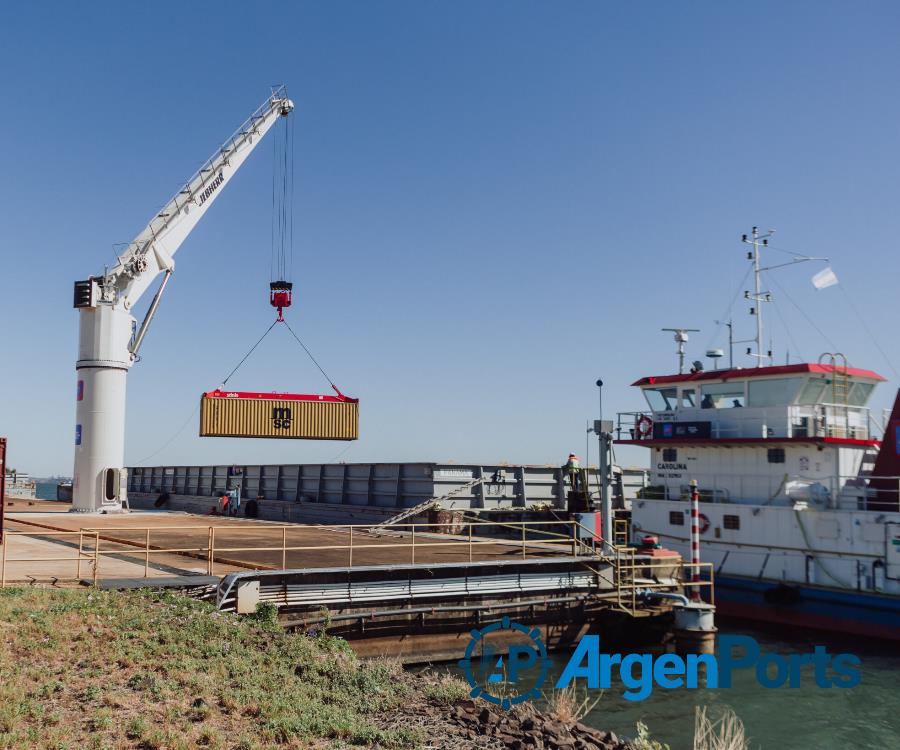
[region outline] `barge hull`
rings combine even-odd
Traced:
[[[860,592],[850,592],[824,587],[800,585],[785,587],[773,581],[716,575],[716,596],[717,614],[723,618],[772,625],[780,625],[839,634],[869,637],[900,642],[900,600],[896,597]]]

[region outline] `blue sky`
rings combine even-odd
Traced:
[[[0,24],[0,64],[5,72],[0,123],[0,293],[5,338],[0,433],[10,437],[11,462],[36,474],[71,473],[77,316],[71,308],[72,283],[112,263],[114,243],[128,242],[186,178],[265,97],[272,83],[286,83],[296,105],[295,296],[290,321],[344,392],[362,398],[362,440],[353,444],[199,439],[194,411],[201,392],[215,387],[273,319],[268,304],[272,143],[261,145],[182,247],[172,284],[129,380],[127,462],[186,463],[457,460],[556,463],[585,444],[584,420],[596,416],[596,377],[603,377],[606,413],[639,406],[631,381],[673,369],[674,343],[658,329],[676,324],[702,329],[688,348],[692,359],[725,336],[712,322],[726,310],[746,267],[739,236],[754,224],[777,228],[777,246],[830,257],[844,287],[815,293],[808,280],[817,267],[787,269],[777,279],[815,327],[775,288],[780,316],[768,309],[779,362],[792,335],[792,361],[832,349],[818,328],[856,364],[888,375],[877,405],[889,403],[897,379],[849,303],[865,317],[890,360],[900,364],[892,323],[897,318],[897,163],[900,156],[898,6],[894,3],[323,2],[317,3],[30,3],[4,7]],[[242,389],[324,392],[328,386],[284,331],[275,331],[230,384]],[[742,303],[733,310],[739,336],[749,336],[751,321]]]

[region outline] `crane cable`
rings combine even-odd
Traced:
[[[286,321],[282,321],[290,333],[326,380],[339,396],[343,397],[343,393],[339,389],[325,371],[308,348],[297,335]],[[222,382],[222,386],[226,385],[228,381],[248,359],[276,325],[279,321],[277,320],[272,322],[263,334],[236,365]]]
[[[330,378],[309,350],[285,320],[284,323],[288,330],[294,338],[303,349],[331,386],[340,397],[344,397],[342,393]]]
[[[173,443],[193,420],[200,408],[199,402],[191,414],[172,436],[155,451],[134,464],[140,465],[153,458]],[[306,346],[285,320],[283,321],[294,338],[306,353],[337,394],[343,398],[343,394],[330,378]],[[264,333],[250,349],[222,382],[223,387],[268,335],[278,322],[277,320],[271,323]],[[338,458],[348,450],[349,445],[334,458]]]
[[[293,129],[287,118],[282,118],[284,122],[277,124],[273,144],[272,207],[270,268],[270,281],[287,281],[292,268],[293,260],[293,204],[294,182]]]
[[[251,348],[222,382],[223,387],[228,381],[250,356],[268,334],[274,327],[278,321],[274,321],[260,338]]]

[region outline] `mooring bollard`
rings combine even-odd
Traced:
[[[699,493],[697,481],[691,479],[691,583],[690,602],[676,607],[674,611],[676,648],[680,653],[714,653],[715,637],[717,630],[714,623],[715,607],[702,601],[700,590],[701,585],[700,566],[700,526]]]
[[[691,488],[691,549],[692,579],[691,601],[697,603],[701,603],[700,586],[700,573],[699,569],[700,561],[699,491],[698,489],[697,480],[691,480],[690,484]]]

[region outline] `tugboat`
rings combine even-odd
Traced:
[[[757,326],[756,366],[706,370],[700,361],[683,373],[685,329],[675,329],[680,365],[678,374],[644,377],[632,384],[642,391],[649,409],[618,414],[616,436],[619,443],[644,447],[650,450],[649,482],[632,502],[632,525],[635,535],[652,534],[687,558],[690,551],[690,481],[698,481],[701,503],[700,523],[702,560],[714,563],[717,612],[721,616],[900,641],[900,394],[887,421],[878,418],[867,408],[875,386],[886,379],[872,370],[851,367],[841,354],[824,354],[817,362],[771,366],[771,353],[763,353],[760,303],[768,300],[760,289],[759,240],[754,230],[752,259],[756,276],[756,292],[744,296],[754,301]],[[707,352],[717,362],[723,351]]]

